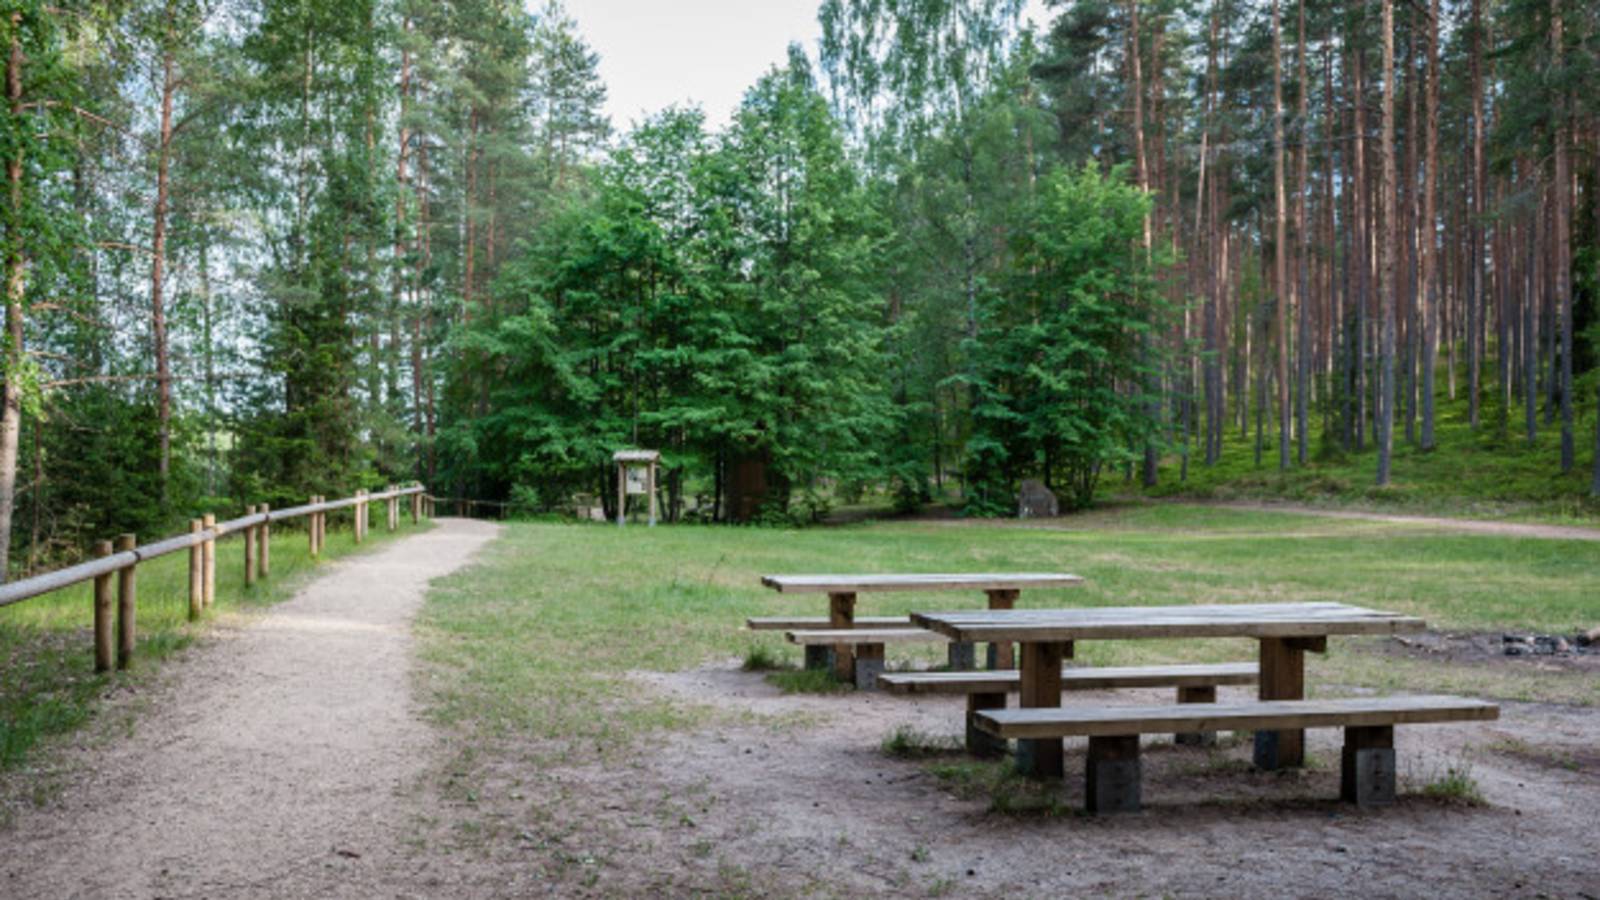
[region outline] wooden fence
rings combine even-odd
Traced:
[[[137,547],[135,534],[122,534],[114,541],[98,541],[91,560],[54,571],[0,585],[0,608],[77,584],[93,580],[94,647],[96,671],[127,667],[134,651],[137,596],[137,565],[158,557],[185,550],[189,552],[189,617],[196,620],[214,601],[217,539],[242,532],[246,586],[270,573],[270,524],[298,518],[307,518],[311,557],[319,557],[325,542],[328,512],[353,507],[355,542],[360,543],[369,531],[371,504],[384,502],[388,531],[399,526],[401,498],[408,497],[413,523],[433,514],[433,502],[420,484],[376,493],[360,491],[351,497],[330,501],[314,496],[308,504],[274,511],[265,504],[247,506],[245,516],[218,523],[212,514],[191,520],[189,532]]]

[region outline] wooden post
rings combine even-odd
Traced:
[[[264,521],[257,529],[258,550],[257,555],[258,576],[264,578],[270,573],[270,522]],[[270,512],[270,504],[259,504],[258,511],[263,514]]]
[[[1216,703],[1217,687],[1213,685],[1197,685],[1177,687],[1177,702],[1181,704],[1204,703]],[[1182,732],[1174,735],[1174,743],[1179,745],[1200,746],[1210,746],[1216,743],[1216,734],[1213,730],[1206,732]]]
[[[118,570],[117,611],[117,668],[127,669],[133,656],[136,633],[136,561]],[[131,551],[136,547],[136,536],[132,534],[122,534],[116,540],[115,548],[118,552]]]
[[[114,655],[111,573],[96,576],[93,583],[94,645],[95,669],[98,673],[108,671],[113,667]],[[107,539],[95,543],[94,552],[96,557],[109,556],[113,551],[113,543]]]
[[[253,525],[247,525],[243,532],[244,564],[244,583],[247,588],[254,585],[256,576],[255,557],[256,546],[255,529]],[[253,504],[247,504],[245,510],[246,515],[251,516],[255,515],[257,507]]]
[[[420,493],[413,493],[410,498],[411,514],[413,525],[419,524],[421,516],[422,496]]]
[[[215,535],[210,533],[202,546],[203,554],[203,588],[204,606],[209,609],[215,602]],[[202,519],[203,528],[209,532],[215,528],[216,521],[214,513],[206,513]]]
[[[390,532],[397,530],[399,517],[398,506],[398,498],[392,494],[396,489],[394,485],[390,485],[387,490],[392,495],[387,498],[386,504],[387,514],[387,527]]]
[[[853,629],[853,620],[856,597],[855,593],[830,593],[830,629]],[[844,682],[853,682],[855,674],[855,647],[849,644],[836,644],[833,649],[835,678]]]
[[[354,542],[357,546],[362,542],[363,534],[363,522],[365,518],[365,510],[362,498],[365,492],[358,489],[356,493],[356,502],[353,507],[354,516],[353,523],[353,536]]]
[[[967,695],[966,735],[966,747],[969,753],[978,758],[996,758],[1004,756],[1007,747],[1007,742],[975,727],[976,713],[986,710],[1004,709],[1006,705],[1007,695],[1001,691],[996,693],[972,693]]]
[[[1263,638],[1259,640],[1260,648],[1259,699],[1264,700],[1299,700],[1304,698],[1304,648],[1293,639]],[[1301,767],[1304,761],[1304,730],[1255,731],[1254,763],[1257,767],[1266,770]]]
[[[327,516],[325,511],[318,511],[313,514],[313,534],[314,556],[319,558],[322,553],[325,545]],[[325,502],[324,495],[318,495],[313,498],[314,502],[319,504]]]
[[[620,527],[625,525],[626,495],[626,464],[618,461],[617,478],[617,523]]]
[[[656,524],[657,518],[656,475],[657,463],[651,462],[648,467],[647,474],[647,489],[649,500],[649,512],[648,525],[653,528]]]
[[[1019,704],[1021,708],[1053,708],[1061,705],[1061,666],[1064,659],[1072,656],[1072,642],[1030,642],[1022,644],[1020,675]],[[1060,778],[1063,773],[1063,743],[1061,738],[1048,739],[1021,739],[1017,741],[1016,761],[1018,772],[1036,778]]]
[[[1016,668],[1016,661],[1013,644],[1009,642],[989,643],[987,650],[987,665],[990,670]],[[1020,594],[1020,590],[1010,589],[987,590],[988,608],[992,610],[1012,610]]]
[[[198,541],[189,548],[189,619],[193,621],[199,619],[204,609],[203,541]],[[197,536],[203,531],[204,525],[202,519],[192,519],[190,525],[190,533]]]

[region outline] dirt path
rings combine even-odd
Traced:
[[[406,830],[415,819],[405,793],[416,790],[431,756],[433,737],[417,716],[411,694],[411,618],[420,606],[428,581],[459,568],[498,532],[491,523],[441,519],[437,528],[372,553],[339,562],[290,600],[234,628],[224,625],[197,651],[170,666],[130,736],[113,735],[75,751],[60,800],[23,815],[3,838],[7,853],[0,867],[0,896],[23,897],[396,896],[407,895]]]
[[[1507,537],[1600,541],[1600,528],[1555,525],[1384,513],[1365,511],[1329,509],[1295,504],[1242,501],[1205,501],[1183,500],[1174,502],[1187,505],[1255,511],[1280,512],[1328,518],[1426,526],[1468,533]]]

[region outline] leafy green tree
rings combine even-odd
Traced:
[[[1155,271],[1168,260],[1147,257],[1142,251],[1144,221],[1153,199],[1125,182],[1125,172],[1102,173],[1090,163],[1081,168],[1055,171],[1042,180],[1023,227],[1014,232],[1015,269],[1010,287],[984,309],[984,330],[995,336],[979,345],[973,435],[969,447],[974,475],[973,504],[982,512],[1000,513],[1009,510],[1017,480],[1036,473],[1053,489],[1064,490],[1070,508],[1089,506],[1104,468],[1136,458],[1135,448],[1153,437],[1157,424],[1146,413],[1142,387],[1161,363],[1146,352],[1146,337],[1166,324],[1171,311],[1155,287]]]

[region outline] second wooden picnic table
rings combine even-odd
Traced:
[[[987,595],[989,610],[1007,610],[1013,608],[1022,590],[1074,587],[1083,584],[1081,576],[1065,573],[927,573],[860,575],[822,574],[768,575],[761,578],[762,583],[780,593],[826,593],[829,598],[829,628],[849,629],[854,627],[856,601],[858,593],[924,591],[981,591]],[[854,671],[854,648],[848,644],[834,647],[834,671],[841,680],[852,680]],[[996,646],[996,656],[992,663],[995,668],[1011,668],[1014,664],[1009,642]]]
[[[1296,700],[1305,698],[1304,652],[1325,652],[1328,635],[1379,635],[1422,630],[1426,624],[1417,618],[1331,602],[1300,603],[1114,607],[1024,610],[976,610],[911,614],[912,623],[958,641],[1018,642],[1021,646],[1019,706],[1024,707],[1059,707],[1061,703],[1061,666],[1079,640],[1242,637],[1259,639],[1259,696],[1261,700]],[[1299,767],[1304,759],[1303,731],[1257,731],[1254,761],[1263,769]],[[1018,740],[1018,767],[1030,775],[1059,778],[1063,770],[1063,742],[1056,740]]]

